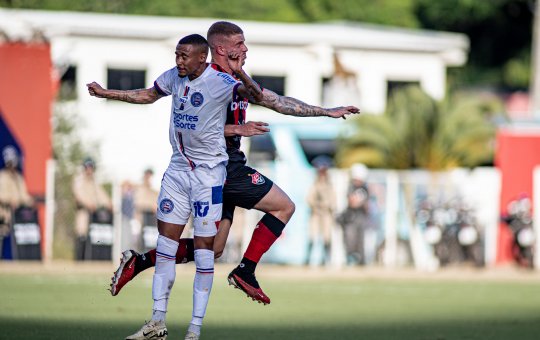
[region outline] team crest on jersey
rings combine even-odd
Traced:
[[[174,204],[170,199],[166,198],[165,198],[160,201],[159,208],[162,213],[167,214],[173,211],[174,207]]]
[[[252,174],[248,174],[252,179],[252,184],[259,185],[261,185],[265,183],[265,181],[264,177],[257,172],[256,172]]]
[[[204,101],[204,97],[203,97],[202,93],[198,92],[194,92],[191,96],[191,100],[190,98],[191,103],[194,107],[198,107],[202,105]]]

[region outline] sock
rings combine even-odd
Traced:
[[[214,272],[214,251],[206,249],[194,249],[196,269],[193,288],[193,310],[191,324],[198,326],[198,330],[200,334],[200,327],[204,318],[213,282]]]
[[[164,313],[153,313],[152,320],[159,320],[163,321],[167,310],[167,306],[170,293],[175,280],[175,256],[179,243],[159,234],[158,238],[156,252],[156,266],[153,278],[152,294],[153,300],[154,298],[153,310],[162,312]]]
[[[178,249],[176,253],[176,264],[186,263],[194,260],[194,253],[193,238],[185,238],[179,240],[179,244]],[[137,255],[135,261],[134,273],[133,277],[134,277],[143,271],[154,266],[156,262],[156,249],[153,249],[145,253]]]
[[[190,323],[188,329],[188,331],[192,332],[198,335],[200,335],[202,322],[202,318],[200,321],[201,325]]]
[[[165,311],[153,310],[152,319],[153,320],[157,321],[161,321],[165,322],[166,314],[166,312]]]
[[[262,217],[254,231],[251,239],[240,265],[245,270],[249,270],[253,269],[251,272],[255,271],[255,267],[262,256],[280,236],[285,226],[283,222],[269,213],[267,213]],[[251,263],[247,260],[253,261]],[[255,266],[252,266],[254,262]]]

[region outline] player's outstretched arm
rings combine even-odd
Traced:
[[[87,86],[90,95],[96,97],[122,101],[130,103],[141,104],[149,104],[153,103],[163,96],[157,92],[157,90],[153,87],[147,89],[125,90],[117,90],[105,89],[101,87],[98,83],[94,82],[87,84]]]
[[[249,137],[257,135],[262,135],[270,131],[270,129],[266,127],[269,125],[265,122],[249,121],[242,125],[237,125],[231,124],[225,125],[224,133],[226,137],[238,135],[245,137]]]
[[[265,88],[262,94],[262,100],[254,103],[265,107],[286,115],[290,115],[300,117],[305,117],[326,116],[336,118],[346,118],[346,115],[360,113],[359,109],[353,106],[349,106],[332,108],[324,108],[307,104],[297,99],[291,97],[281,96],[272,91]]]

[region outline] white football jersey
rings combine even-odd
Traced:
[[[211,168],[218,164],[228,160],[224,135],[224,129],[228,106],[236,89],[241,83],[226,73],[218,71],[209,64],[204,72],[191,82],[188,77],[179,77],[176,66],[165,72],[154,81],[154,86],[161,95],[172,95],[171,115],[170,120],[169,137],[173,152],[170,163],[169,168],[176,170],[190,170],[201,164],[205,164]]]

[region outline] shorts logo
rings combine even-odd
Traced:
[[[261,185],[265,183],[265,181],[264,177],[257,172],[256,172],[252,174],[248,174],[252,179],[252,183],[256,185]]]
[[[162,213],[167,214],[173,211],[174,207],[174,204],[170,199],[166,198],[160,201],[159,208]]]
[[[191,103],[194,107],[198,107],[202,105],[204,101],[204,99],[203,95],[199,92],[194,92],[191,96],[191,100],[190,98]]]
[[[194,217],[204,217],[208,214],[209,206],[209,202],[207,201],[204,202],[200,201],[196,201],[193,205],[194,210],[193,215],[194,213]]]

